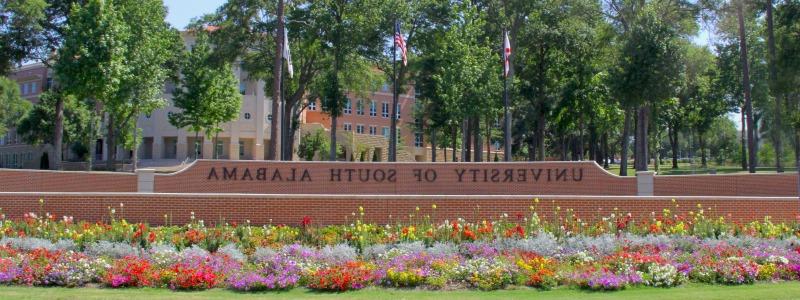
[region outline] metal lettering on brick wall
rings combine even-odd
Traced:
[[[386,182],[393,183],[397,182],[398,170],[394,168],[329,168],[329,172],[317,172],[312,175],[315,170],[292,168],[282,170],[278,168],[272,169],[268,168],[230,167],[210,167],[206,180],[224,181],[315,182],[314,177],[319,181],[341,182],[382,183]],[[565,182],[570,181],[579,182],[583,180],[584,168],[578,168],[533,168],[529,169],[521,168],[454,168],[442,171],[454,173],[456,177],[450,178],[449,183],[527,183],[560,181]],[[439,170],[433,169],[411,168],[411,181],[433,183],[439,180]]]

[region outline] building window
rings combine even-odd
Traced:
[[[316,111],[317,109],[317,105],[316,100],[310,100],[308,104],[308,109],[311,111]]]
[[[53,78],[52,77],[48,77],[46,80],[45,89],[49,90],[52,86],[53,82]]]
[[[389,85],[386,83],[384,83],[381,88],[381,89],[383,92],[387,92],[389,88]]]
[[[416,134],[415,132],[415,147],[423,147],[423,135],[421,132],[417,132]]]
[[[239,141],[239,154],[240,158],[244,156],[245,154],[245,145],[244,141]]]
[[[364,115],[364,105],[363,100],[359,100],[358,99],[356,108],[357,110],[357,115]]]
[[[377,116],[377,105],[375,101],[370,101],[370,116],[374,117]]]
[[[36,82],[32,82],[31,85],[30,93],[33,94],[37,93],[37,84]]]
[[[225,148],[223,143],[221,142],[223,141],[217,141],[217,157],[214,158],[219,158],[224,153],[225,153],[223,148]]]
[[[246,82],[240,82],[239,87],[239,91],[241,95],[245,95],[246,94],[247,86]]]
[[[23,83],[22,85],[21,83],[21,88],[20,88],[22,96],[23,95],[27,95],[28,86],[27,83]]]
[[[251,114],[249,113],[245,113],[244,115],[244,119],[248,120],[251,119]]]
[[[390,136],[390,132],[389,127],[383,127],[382,130],[382,135],[386,138],[388,139]]]
[[[389,116],[389,103],[383,102],[382,105],[382,117],[384,118],[388,118]]]
[[[396,118],[399,119],[400,119],[401,113],[401,107],[399,102],[396,107]]]
[[[421,97],[421,91],[415,87],[414,88],[414,92],[415,98],[417,98]]]
[[[351,114],[352,112],[352,103],[350,99],[346,99],[344,110],[344,114]]]
[[[350,123],[344,123],[343,126],[343,130],[348,131],[352,131],[352,124]]]
[[[356,133],[359,134],[363,134],[364,132],[364,125],[362,124],[358,124],[356,127]]]
[[[377,135],[377,127],[375,126],[369,126],[369,134],[372,135]]]

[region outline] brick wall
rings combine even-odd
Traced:
[[[254,194],[326,194],[435,195],[606,195],[629,196],[638,194],[636,177],[621,177],[608,173],[593,162],[471,163],[349,163],[327,162],[276,162],[254,161],[199,160],[183,170],[170,174],[156,174],[152,191],[163,193],[231,193]],[[798,196],[797,173],[777,174],[693,175],[681,176],[655,176],[654,181],[654,196]],[[137,175],[129,173],[91,172],[66,172],[0,169],[0,192],[137,192]]]
[[[0,192],[133,192],[137,191],[137,178],[135,174],[129,173],[94,172],[81,172],[25,170],[0,169]]]
[[[341,224],[352,222],[359,206],[364,207],[366,222],[393,223],[400,219],[406,220],[419,207],[418,216],[430,215],[438,221],[446,219],[453,220],[461,216],[468,220],[497,219],[506,212],[512,219],[517,213],[530,214],[529,206],[534,205],[532,196],[380,196],[358,195],[246,195],[224,194],[146,194],[124,193],[0,193],[0,208],[9,218],[20,218],[25,212],[52,213],[59,217],[63,215],[73,216],[77,220],[109,220],[109,207],[116,209],[116,216],[135,222],[143,221],[152,224],[163,224],[165,213],[172,224],[181,224],[189,221],[190,213],[194,212],[197,219],[211,224],[221,221],[242,223],[249,219],[254,224],[284,224],[297,225],[304,216],[310,216],[315,224]],[[800,211],[800,202],[797,198],[753,197],[677,197],[674,205],[669,197],[572,196],[541,196],[537,209],[540,216],[551,218],[556,207],[560,207],[562,215],[568,209],[573,209],[577,216],[590,222],[611,214],[617,208],[617,213],[632,213],[635,220],[648,217],[654,212],[658,214],[666,207],[680,214],[697,209],[697,204],[701,204],[708,216],[723,216],[727,219],[740,222],[763,220],[764,216],[770,216],[777,221],[795,221]],[[39,199],[45,200],[41,211]],[[438,205],[436,210],[431,209],[433,204]]]
[[[698,196],[702,195],[731,196],[743,195],[750,196],[798,196],[798,176],[796,172],[780,174],[738,174],[716,175],[702,175],[656,176],[654,180],[654,195],[677,195]]]

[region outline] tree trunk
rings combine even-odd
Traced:
[[[482,134],[480,128],[480,117],[476,115],[473,121],[474,145],[474,162],[482,162],[483,158],[482,154],[483,154],[482,148],[483,146],[481,139]]]
[[[114,118],[110,112],[107,121],[107,141],[109,154],[108,152],[108,158],[106,162],[106,167],[108,171],[115,171],[116,151],[116,144],[114,128],[113,123],[114,125]]]
[[[778,173],[784,173],[784,168],[782,162],[782,115],[781,97],[776,89],[777,75],[777,69],[775,63],[776,51],[773,22],[773,0],[767,0],[766,7],[767,34],[768,52],[770,89],[775,99],[775,113],[773,133],[774,145],[776,157],[776,169]]]
[[[62,159],[62,148],[63,132],[64,102],[63,97],[59,95],[56,100],[55,110],[54,139],[53,143],[54,153],[54,160],[53,165],[49,168],[58,170],[60,167]]]
[[[294,152],[294,141],[296,134],[297,129],[294,123],[297,108],[295,102],[292,106],[286,105],[284,107],[284,116],[288,116],[284,122],[284,137],[282,143],[284,150],[285,155],[283,159],[289,161],[293,160]]]
[[[608,133],[604,131],[602,138],[602,158],[604,170],[609,168],[609,156],[608,137]]]
[[[134,113],[132,117],[134,122],[132,138],[133,138],[133,146],[131,158],[132,166],[134,173],[137,168],[138,164],[138,152],[139,146],[137,138],[138,134],[138,113]]]
[[[486,127],[486,139],[487,153],[486,162],[490,162],[492,161],[491,156],[492,149],[491,144],[492,135],[491,134],[491,120],[488,116],[485,123]]]
[[[335,115],[331,117],[331,132],[329,158],[330,161],[336,161],[337,159],[337,138],[336,140],[337,123],[338,119]]]
[[[538,114],[539,114],[537,121],[536,133],[537,153],[536,153],[538,161],[544,161],[545,159],[545,120],[545,116],[544,112],[540,110]]]
[[[632,113],[632,109],[625,109],[625,117],[622,137],[621,140],[621,146],[620,169],[620,176],[627,176],[628,144],[628,139],[631,123]]]
[[[269,150],[269,154],[267,160],[280,160],[279,153],[280,153],[282,132],[280,106],[282,97],[281,92],[282,71],[283,63],[282,58],[284,37],[284,22],[283,18],[284,12],[284,0],[278,0],[276,12],[277,28],[275,32],[275,55],[273,61],[273,80],[272,103],[271,111],[272,115],[271,124]],[[332,139],[332,144],[335,145],[333,142],[336,139]]]
[[[472,151],[472,136],[471,132],[472,128],[472,119],[473,118],[469,117],[464,119],[462,130],[462,161],[469,162],[471,161]]]
[[[741,164],[742,170],[747,170],[748,163],[747,156],[746,132],[747,126],[744,112],[746,108],[742,107],[740,117],[741,115],[741,123],[740,144]]]
[[[198,155],[199,153],[198,149],[199,135],[199,131],[195,131],[195,135],[194,144],[192,145],[193,157],[195,160],[198,159]]]
[[[528,160],[531,161],[535,161],[536,159],[536,152],[537,138],[533,136],[529,138],[528,147]]]
[[[751,94],[749,72],[749,67],[747,49],[746,33],[745,29],[742,3],[737,4],[737,13],[739,29],[740,57],[742,67],[743,77],[742,77],[745,101],[745,111],[747,123],[748,153],[748,169],[749,173],[756,173],[756,150],[752,103],[751,98]]]
[[[701,164],[702,168],[708,168],[706,150],[705,140],[704,137],[704,133],[700,132],[698,132],[698,139],[701,155]]]
[[[436,162],[437,158],[437,154],[436,137],[436,132],[435,128],[431,128],[430,139],[431,149],[431,162]]]
[[[635,164],[636,171],[648,171],[649,160],[648,155],[649,153],[648,144],[649,106],[645,104],[639,107],[637,120],[635,144],[636,145],[635,150],[636,157]]]
[[[451,140],[452,147],[452,157],[451,161],[453,162],[457,162],[458,161],[456,152],[457,144],[458,126],[456,125],[452,125],[451,132],[452,130],[452,142]]]
[[[678,169],[678,153],[679,149],[678,138],[678,131],[676,127],[671,124],[668,127],[668,137],[669,139],[672,157],[672,169]]]
[[[98,109],[96,105],[94,111],[90,115],[90,131],[88,139],[88,143],[90,148],[89,158],[87,164],[87,171],[92,171],[93,169],[94,157],[96,152],[97,142],[95,131],[97,126],[97,122],[96,117],[98,114]]]

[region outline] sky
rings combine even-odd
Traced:
[[[163,0],[168,9],[167,21],[175,27],[179,29],[184,29],[193,18],[201,16],[205,14],[214,12],[217,8],[223,4],[226,0]]]

